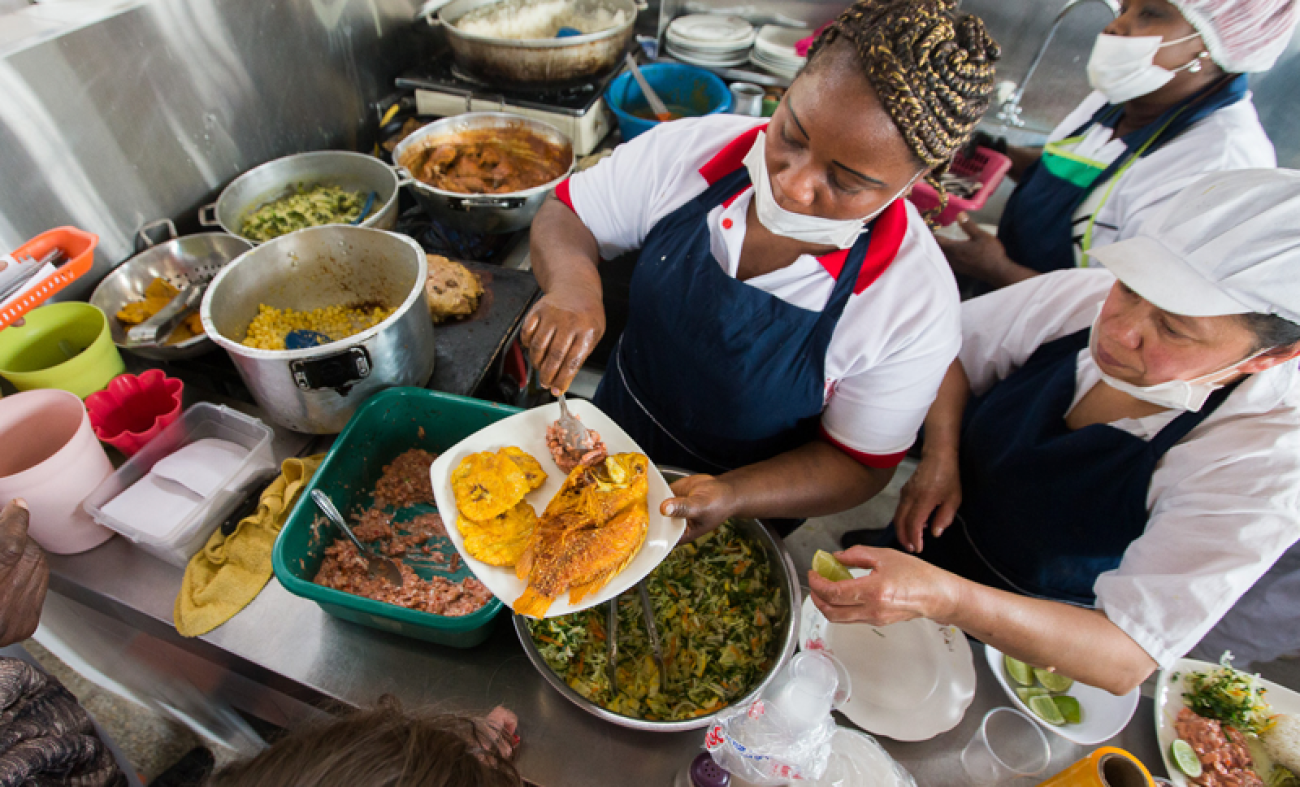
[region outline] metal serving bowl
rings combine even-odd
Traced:
[[[424,126],[403,140],[393,151],[393,160],[403,177],[402,183],[411,187],[417,200],[431,216],[459,230],[476,233],[507,233],[527,227],[551,191],[571,173],[576,162],[571,140],[557,128],[545,122],[508,113],[482,112],[457,115]],[[501,194],[469,194],[440,190],[420,181],[401,164],[406,154],[414,146],[431,137],[452,137],[465,132],[484,129],[514,129],[523,128],[562,148],[568,160],[561,175],[549,182],[529,189]]]
[[[797,643],[801,597],[798,575],[791,558],[778,537],[756,519],[732,519],[741,532],[759,542],[772,566],[787,612],[775,623],[780,633],[774,644],[775,657],[772,665],[757,686],[733,704],[743,705],[756,698],[793,654]],[[678,721],[653,721],[629,717],[606,710],[580,695],[549,667],[533,642],[528,627],[528,617],[514,614],[514,625],[525,653],[547,682],[567,699],[593,715],[623,727],[660,732],[675,732],[702,728],[710,724],[710,716]],[[659,468],[670,483],[686,476],[686,472],[669,468]]]
[[[607,72],[621,61],[633,36],[639,6],[631,0],[580,0],[575,4],[579,13],[591,13],[598,10],[623,11],[625,20],[618,26],[594,33],[554,39],[512,39],[474,34],[461,30],[458,25],[462,18],[481,7],[497,4],[501,0],[455,0],[438,9],[436,19],[441,22],[456,61],[467,70],[484,78],[519,83],[568,82]],[[432,15],[435,4],[426,4],[420,15]]]
[[[147,347],[133,347],[126,344],[127,328],[115,316],[128,303],[144,300],[144,290],[157,277],[180,289],[193,282],[210,281],[230,261],[252,248],[249,241],[224,233],[203,233],[176,238],[174,227],[168,220],[165,224],[171,229],[172,240],[156,245],[122,263],[105,277],[93,292],[89,302],[100,308],[107,317],[113,341],[118,348],[146,358],[163,361],[193,357],[212,350],[216,346],[207,335],[199,335],[176,344]],[[142,229],[141,236],[148,242],[148,235]]]
[[[373,156],[347,151],[318,151],[291,155],[265,163],[240,175],[223,190],[216,202],[201,209],[199,213],[200,223],[208,227],[219,227],[230,234],[245,238],[240,231],[248,214],[263,205],[290,193],[300,185],[329,185],[360,193],[364,197],[373,191],[377,195],[370,214],[359,226],[380,229],[392,229],[396,222],[398,210],[399,179],[394,170]],[[244,238],[254,244],[262,241]]]

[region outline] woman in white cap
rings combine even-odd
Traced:
[[[1107,269],[1060,271],[969,301],[963,307],[963,346],[926,418],[923,458],[903,491],[894,522],[898,549],[851,548],[838,556],[847,565],[875,569],[868,577],[835,583],[810,575],[814,602],[832,620],[883,624],[918,616],[952,624],[1018,659],[1121,694],[1188,652],[1229,608],[1300,536],[1300,389],[1295,358],[1300,355],[1300,172],[1273,169],[1210,174],[1183,191],[1133,238],[1091,252]]]
[[[1094,92],[1052,132],[1044,149],[1002,148],[1014,159],[1012,174],[1019,182],[1002,215],[996,238],[965,217],[960,220],[968,241],[939,240],[953,269],[996,288],[1045,272],[1085,265],[1087,251],[1133,236],[1140,222],[1199,176],[1210,172],[1276,166],[1275,154],[1250,98],[1246,74],[1268,70],[1289,45],[1299,12],[1296,0],[1125,0],[1121,14],[1099,34],[1086,69]]]

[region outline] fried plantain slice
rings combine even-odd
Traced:
[[[514,566],[533,535],[537,519],[535,511],[531,505],[524,501],[502,514],[486,522],[475,522],[462,516],[458,517],[457,525],[463,538],[466,551],[473,557],[489,565],[507,567]]]
[[[510,458],[523,472],[528,482],[530,491],[539,488],[546,480],[547,474],[536,459],[518,447],[508,446],[497,452]]]
[[[452,472],[451,482],[458,510],[468,519],[478,522],[486,521],[506,512],[520,502],[529,490],[528,481],[523,471],[513,460],[493,452],[479,452],[465,457]]]

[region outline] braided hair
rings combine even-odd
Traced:
[[[810,49],[807,68],[814,68],[820,56],[841,39],[852,45],[862,71],[917,159],[932,171],[924,178],[940,195],[940,205],[931,215],[937,215],[947,204],[947,194],[940,181],[956,152],[965,144],[988,108],[994,84],[994,65],[1001,51],[977,16],[955,13],[952,0],[858,0],[821,33]]]

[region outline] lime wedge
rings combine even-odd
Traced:
[[[812,560],[812,569],[827,580],[836,582],[851,579],[852,576],[845,566],[829,553],[823,550],[816,550]]]
[[[1024,686],[1033,686],[1035,682],[1033,667],[1032,669],[1029,665],[1004,654],[1004,665],[1009,675],[1018,683]]]
[[[1040,668],[1034,668],[1033,672],[1039,682],[1051,692],[1063,692],[1068,690],[1073,684],[1073,680],[1065,676]]]
[[[1082,714],[1081,706],[1077,698],[1063,695],[1053,697],[1053,701],[1059,711],[1067,724],[1077,724],[1081,722]]]
[[[1065,719],[1055,702],[1053,697],[1046,695],[1030,697],[1028,705],[1033,712],[1049,724],[1056,726],[1061,726],[1065,724]]]
[[[1184,740],[1175,738],[1170,747],[1170,757],[1179,770],[1189,777],[1194,778],[1201,776],[1203,770],[1202,765],[1192,746]]]
[[[1027,706],[1032,697],[1041,696],[1045,696],[1049,694],[1048,690],[1039,686],[1029,687],[1019,686],[1014,688],[1017,695]]]

